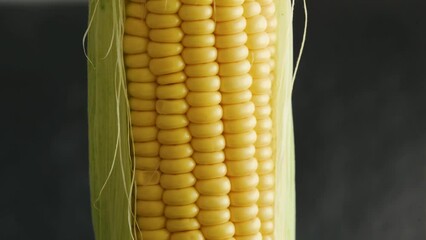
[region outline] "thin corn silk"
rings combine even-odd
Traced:
[[[87,36],[89,88],[89,146],[92,216],[96,239],[139,239],[157,236],[165,239],[220,238],[222,233],[231,236],[256,233],[251,230],[259,227],[261,222],[255,217],[259,210],[249,206],[238,212],[229,201],[243,204],[251,198],[256,201],[259,193],[250,189],[260,180],[252,175],[229,182],[228,177],[244,175],[259,167],[255,159],[246,161],[242,166],[236,161],[223,162],[223,158],[238,160],[243,156],[250,156],[257,150],[253,147],[240,148],[241,141],[250,145],[253,138],[250,132],[244,135],[238,134],[238,128],[255,128],[255,120],[243,120],[248,113],[231,107],[235,105],[245,109],[250,109],[246,99],[250,100],[252,93],[243,90],[252,84],[251,78],[244,77],[243,69],[254,62],[242,62],[249,54],[244,46],[245,36],[238,34],[243,26],[239,16],[256,16],[256,10],[244,12],[232,4],[245,1],[234,0],[230,1],[216,0],[149,1],[148,16],[136,8],[126,8],[127,4],[138,4],[148,2],[144,0],[131,2],[90,0],[89,25],[83,41],[83,47]],[[272,157],[275,163],[273,180],[274,184],[273,235],[277,240],[295,240],[295,202],[294,149],[291,95],[295,73],[293,76],[292,23],[294,2],[274,0],[277,18],[274,73],[270,101],[271,109],[263,108],[259,114],[271,113],[272,123]],[[143,16],[150,30],[149,35],[150,42],[145,49],[126,49],[126,42],[133,46],[144,45],[140,39],[125,37],[125,24],[140,24],[126,21],[126,15]],[[161,209],[163,216],[167,217],[167,226],[160,231],[151,231],[149,227],[165,226],[164,217],[136,217],[140,212],[145,216],[158,216],[154,209]],[[152,72],[127,70],[125,66],[137,67],[148,66]],[[133,34],[143,36],[148,39],[141,24]],[[152,57],[148,59],[142,55],[123,55],[127,53],[146,52]],[[148,196],[159,196],[160,201],[142,200]],[[251,41],[257,39],[257,44],[262,43],[262,37],[250,39],[245,45],[250,47]],[[269,98],[251,98],[257,103],[267,102]],[[131,97],[154,99],[155,103],[137,100]],[[140,86],[153,91],[141,95]],[[305,34],[296,66],[296,73],[305,39]],[[191,50],[195,48],[203,48],[201,55]],[[232,34],[237,37],[230,41],[225,34]],[[248,220],[244,222],[234,222],[235,217]],[[220,82],[219,76],[228,80],[226,85]],[[231,21],[226,11],[233,8]],[[151,160],[148,166],[141,158]],[[180,61],[171,68],[163,67]],[[225,50],[237,46],[238,51]],[[221,119],[233,124],[221,124]],[[202,6],[211,4],[213,10]],[[189,124],[188,131],[180,129]],[[185,68],[185,75],[178,75]],[[263,169],[268,169],[268,165],[262,164]],[[158,46],[167,46],[162,51]],[[256,33],[256,27],[249,30]],[[144,172],[138,169],[151,169]],[[131,111],[135,109],[144,113]],[[219,69],[216,62],[222,65]]]

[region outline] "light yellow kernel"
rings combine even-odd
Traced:
[[[178,55],[182,52],[183,48],[183,46],[179,43],[165,43],[149,42],[148,44],[147,51],[150,57],[153,58],[158,58],[171,56]]]
[[[223,151],[219,151],[217,152],[208,152],[210,153],[195,152],[192,156],[192,157],[197,164],[214,164],[224,162],[225,158]]]
[[[193,137],[198,138],[205,138],[214,137],[222,134],[223,130],[223,125],[222,121],[215,121],[217,122],[207,123],[198,124],[196,123],[190,123],[189,125],[189,129]]]
[[[218,35],[227,35],[239,33],[243,31],[245,31],[244,30],[246,26],[246,18],[242,17],[236,19],[235,20],[223,22],[219,22],[216,24],[216,28],[214,29],[214,33]]]
[[[182,30],[178,27],[172,27],[174,28],[156,29],[151,29],[149,32],[149,38],[153,41],[157,42],[170,43],[177,43],[181,41],[184,35]]]
[[[135,173],[135,180],[138,185],[143,185],[141,186],[150,185],[156,185],[159,183],[160,179],[160,173],[159,171],[155,171],[149,170],[150,171],[144,170],[136,170]]]
[[[210,63],[201,64],[191,65],[187,65],[185,68],[185,72],[188,77],[205,77],[214,76],[218,74],[219,70],[219,66],[216,62],[212,62]]]
[[[247,160],[253,158],[253,157],[255,153],[255,149],[254,145],[250,145],[245,147],[239,148],[226,148],[225,151],[225,155],[227,162],[227,164],[235,164],[230,162],[231,161],[238,161]],[[235,175],[237,170],[229,170],[229,175],[231,176]]]
[[[245,31],[247,34],[251,34],[256,33],[263,32],[266,30],[267,26],[267,21],[264,16],[260,15],[259,15],[248,18],[247,19],[247,25],[245,29]]]
[[[184,72],[182,71],[174,73],[158,76],[157,79],[157,83],[161,85],[171,84],[176,83],[180,83],[185,82],[186,78],[186,76]]]
[[[199,35],[210,34],[214,32],[216,24],[215,23],[212,19],[205,19],[207,20],[193,21],[186,21],[181,24],[182,29],[184,33],[194,35]]]
[[[250,175],[256,172],[256,171],[258,164],[257,160],[254,158],[249,158],[251,159],[236,161],[226,161],[227,171],[227,175],[233,177],[245,176]]]
[[[261,207],[270,206],[274,204],[274,189],[270,190],[268,190],[260,191],[259,199],[257,203],[259,207]]]
[[[228,208],[230,205],[230,200],[228,196],[227,195],[217,196],[206,196],[202,195],[198,198],[197,203],[197,205],[203,210],[220,210]]]
[[[193,203],[195,203],[198,198],[199,195],[195,188],[191,187],[187,187],[187,188],[176,189],[170,190],[165,190],[163,194],[163,198],[162,198],[165,204],[170,205],[178,206],[187,205]]]
[[[217,6],[238,6],[243,4],[244,2],[244,0],[215,0],[216,7]]]
[[[237,206],[241,207],[250,206],[254,204],[258,201],[259,195],[259,190],[258,192],[257,188],[255,188],[248,191],[238,192],[230,192],[229,195],[230,201],[232,206]]]
[[[237,47],[243,45],[247,42],[248,37],[246,33],[245,32],[241,32],[239,33],[238,33],[230,35],[216,36],[215,45],[218,48],[226,48]]]
[[[198,214],[199,210],[199,208],[194,204],[188,204],[190,205],[176,206],[166,206],[164,210],[164,214],[166,217],[167,218],[175,219],[186,218],[193,218]]]
[[[175,159],[186,158],[191,156],[193,152],[193,150],[190,144],[181,144],[179,145],[161,145],[159,153],[161,158],[170,159]]]
[[[270,145],[272,141],[272,134],[267,132],[263,132],[265,133],[257,133],[257,138],[255,144],[256,147],[261,147]]]
[[[265,160],[269,160],[272,156],[272,151],[271,147],[267,146],[269,147],[265,147],[257,148],[256,151],[255,156],[257,160],[261,161]]]
[[[271,160],[260,161],[258,167],[257,172],[260,176],[261,175],[267,174],[273,172],[274,168],[274,162],[271,158]]]
[[[194,240],[203,240],[205,239],[202,233],[198,230],[193,230],[191,231],[177,232],[172,234],[170,240],[189,240],[187,239]]]
[[[267,47],[269,43],[269,37],[267,33],[266,32],[262,32],[260,33],[250,34],[247,39],[246,46],[251,50],[262,49]]]
[[[183,83],[175,83],[177,84],[161,85],[156,88],[156,95],[158,99],[181,99],[185,98],[188,92],[188,90],[185,84]]]
[[[157,14],[149,13],[146,18],[146,22],[149,28],[154,29],[166,29],[180,26],[181,22],[181,20],[177,14],[161,15]]]
[[[266,235],[268,234],[272,234],[274,230],[274,225],[273,221],[266,221],[262,222],[260,230],[261,233]]]
[[[190,122],[195,123],[209,123],[218,121],[222,118],[222,114],[223,114],[221,106],[217,105],[216,106],[202,107],[192,107],[188,110],[187,115],[188,118]]]
[[[204,152],[215,152],[223,150],[225,147],[225,141],[224,136],[220,135],[218,136],[207,138],[193,138],[191,142],[192,147],[195,151]]]
[[[138,217],[137,220],[138,225],[141,230],[155,230],[162,229],[165,227],[166,221],[165,217],[161,216],[162,217]]]
[[[171,174],[179,174],[191,172],[195,167],[196,166],[195,161],[191,158],[184,158],[182,159],[169,160],[163,159],[160,163],[160,169],[162,173]]]
[[[253,129],[256,125],[257,120],[256,119],[254,116],[249,116],[249,117],[241,119],[233,120],[229,120],[225,121],[224,128],[224,132],[227,133],[240,133],[249,131]]]
[[[251,67],[251,65],[249,61],[247,60],[243,60],[243,61],[228,63],[221,63],[219,69],[219,75],[222,76],[234,76],[243,75],[249,72]]]
[[[224,7],[216,6],[215,11],[213,14],[213,19],[218,22],[221,22],[234,20],[242,16],[244,11],[244,9],[242,6],[238,5],[236,6],[228,7]]]
[[[251,102],[247,102],[245,103],[229,105],[224,105],[223,108],[223,119],[228,120],[232,120],[245,118],[250,116],[254,113],[255,109],[254,104]]]
[[[235,236],[235,240],[264,240],[261,233],[259,231],[259,233],[251,235],[237,236]]]
[[[228,93],[222,93],[222,97],[221,104],[226,105],[233,105],[246,103],[250,101],[252,97],[252,94],[250,90],[244,90],[244,91]]]
[[[151,59],[149,67],[150,67],[151,72],[155,75],[162,75],[180,72],[181,71],[185,68],[185,65],[183,60],[181,56],[177,55],[179,56],[172,56],[163,58],[159,58]]]
[[[230,211],[227,209],[223,209],[219,210],[201,210],[198,215],[197,218],[199,222],[202,226],[208,226],[222,224],[228,222],[231,216]]]
[[[224,239],[229,238],[233,236],[235,232],[234,224],[230,222],[227,222],[222,224],[210,226],[202,226],[201,230],[204,236],[208,239]]]
[[[272,220],[274,216],[274,208],[273,206],[270,206],[266,207],[259,207],[258,218],[262,221]]]
[[[228,77],[222,77],[221,80],[220,92],[237,92],[249,89],[252,84],[252,78],[249,74],[245,74],[243,75]]]
[[[185,231],[196,230],[200,228],[200,225],[196,218],[185,218],[183,219],[171,219],[167,220],[166,227],[170,232],[180,232]],[[196,238],[190,237],[192,238],[186,238],[184,239],[192,239],[196,240],[200,239],[201,240],[205,240],[202,238]],[[172,235],[172,239],[177,239],[176,235]]]
[[[215,45],[215,36],[212,34],[205,34],[201,35],[185,35],[182,40],[182,42],[183,46],[188,47],[210,47]]]
[[[252,205],[244,207],[230,207],[231,219],[231,221],[235,223],[239,222],[243,222],[248,221],[252,219],[255,219],[258,213],[258,207],[256,204],[252,204]]]
[[[256,1],[245,1],[243,5],[244,9],[244,17],[249,18],[260,14],[261,12],[261,8],[260,4]]]
[[[271,56],[271,52],[266,48],[263,49],[251,50],[249,54],[248,59],[251,63],[266,62],[270,60]]]
[[[199,179],[211,179],[215,178],[224,177],[225,176],[227,172],[227,168],[225,164],[223,163],[217,163],[219,164],[205,165],[197,165],[194,169],[193,173],[196,178]]]
[[[184,99],[180,99],[176,100],[158,100],[156,103],[156,109],[158,113],[166,115],[167,114],[185,114],[188,110],[189,106],[188,105]]]
[[[252,175],[237,177],[230,177],[231,186],[231,190],[235,192],[245,191],[249,191],[253,189],[258,185],[259,181],[259,176],[256,174],[252,174]]]
[[[219,90],[221,82],[220,83],[220,78],[217,76],[212,76],[208,77],[205,77],[189,78],[186,80],[186,84],[188,88],[190,91],[199,92],[213,92]]]
[[[157,170],[160,162],[160,159],[157,157],[135,157],[136,165],[136,169],[143,170]]]
[[[181,128],[187,126],[189,122],[185,115],[164,115],[160,114],[162,115],[158,115],[156,121],[156,126],[161,129],[172,129]]]
[[[275,183],[274,177],[274,173],[269,173],[271,174],[260,175],[259,178],[259,182],[258,186],[257,186],[259,190],[268,190],[274,187]]]
[[[270,116],[272,109],[271,111],[271,106],[269,105],[265,105],[267,106],[260,106],[256,107],[256,109],[254,113],[254,115],[255,115],[257,119],[261,119],[266,118]]]
[[[275,16],[274,15],[276,10],[275,5],[274,3],[269,3],[271,4],[263,5],[261,9],[261,14],[267,18]]]
[[[162,174],[160,178],[160,182],[161,186],[165,189],[175,189],[186,188],[194,185],[196,181],[196,179],[193,175],[192,173],[187,173],[183,174],[175,174],[177,175],[171,174]]]
[[[258,132],[268,131],[272,129],[272,122],[271,118],[263,118],[265,119],[261,119],[257,120],[257,123],[255,129]]]
[[[179,10],[179,15],[183,21],[190,21],[203,20],[211,18],[213,11],[211,6],[207,5],[194,5],[184,4]]]
[[[200,48],[185,48],[182,53],[182,56],[186,64],[196,64],[207,63],[215,61],[217,56],[217,52],[216,48],[212,47],[204,47]]]
[[[249,56],[249,52],[247,47],[243,45],[237,47],[231,48],[220,49],[218,50],[217,61],[221,63],[226,63],[237,62],[241,61],[245,59]]]
[[[259,79],[254,79],[250,89],[253,93],[254,94],[269,94],[271,91],[272,83],[269,78],[257,78]]]
[[[165,130],[160,130],[158,133],[158,138],[157,136],[158,141],[162,144],[169,144],[167,145],[176,144],[181,144],[190,142],[192,137],[188,129],[189,128],[179,128],[175,129]]]
[[[159,14],[170,14],[177,13],[181,5],[181,2],[177,0],[158,0],[154,1],[148,1],[146,5],[147,8],[149,12],[151,12]]]
[[[223,177],[221,178],[212,179],[206,180],[199,180],[196,182],[195,187],[200,194],[203,195],[211,195],[215,196],[220,195],[225,195],[229,193],[231,189],[231,184],[228,178],[227,177]]]
[[[227,148],[228,147],[234,147],[236,148],[248,146],[253,144],[256,142],[257,136],[256,132],[253,130],[248,132],[243,133],[231,134],[224,134]]]
[[[197,107],[211,106],[220,104],[221,100],[221,96],[220,92],[196,92],[192,91],[187,94],[186,99],[186,100],[190,106]]]
[[[271,71],[270,65],[268,62],[265,62],[261,63],[256,63],[252,64],[250,71],[251,76],[255,79],[258,78],[264,78],[268,77]]]
[[[254,218],[254,219],[248,221],[235,223],[235,234],[236,236],[240,236],[253,235],[258,233],[260,229],[261,225],[261,223],[259,219],[258,218]]]

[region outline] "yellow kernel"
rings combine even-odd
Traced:
[[[151,99],[155,99],[155,90],[157,86],[158,85],[154,82],[146,83],[140,83],[132,82],[128,84],[128,91],[130,96],[138,98],[147,100]]]
[[[150,71],[148,68],[128,68],[126,71],[126,77],[128,81],[139,82],[153,82],[155,81],[155,77]]]
[[[275,31],[275,30],[277,27],[277,19],[276,17],[272,17],[267,19],[268,21],[268,26],[266,30],[268,32]]]
[[[224,7],[216,6],[215,11],[213,15],[213,19],[218,22],[230,21],[238,18],[242,16],[244,11],[244,9],[241,5],[237,5],[237,6],[228,7]]]
[[[182,158],[184,159],[166,160],[162,160],[160,163],[160,169],[162,173],[171,174],[179,174],[191,172],[195,167],[195,161],[191,158]]]
[[[269,61],[271,57],[271,53],[268,49],[264,48],[264,49],[251,50],[249,54],[248,59],[251,63],[265,62]]]
[[[254,219],[248,221],[235,223],[235,234],[236,236],[253,235],[259,232],[261,225],[261,223],[259,219],[258,218],[254,218]]]
[[[124,35],[123,40],[123,52],[127,54],[137,54],[141,53],[146,52],[147,48],[148,40],[147,38],[137,37],[139,36]]]
[[[142,126],[140,127],[147,126],[153,126],[155,125],[156,117],[157,115],[155,111],[131,111],[131,119],[132,125],[137,126]]]
[[[158,115],[156,121],[156,126],[161,129],[174,129],[183,127],[187,126],[189,122],[185,115]]]
[[[269,78],[257,78],[259,79],[254,79],[250,89],[253,93],[254,94],[269,94],[271,91],[272,82],[271,81]]]
[[[151,141],[153,142],[135,143],[134,144],[135,152],[136,156],[145,157],[155,157],[158,155],[159,149],[159,143],[156,141]]]
[[[261,224],[260,232],[263,234],[272,234],[274,229],[274,225],[273,221],[265,221],[261,223]]]
[[[262,221],[272,220],[274,216],[274,210],[273,206],[270,206],[266,207],[259,207],[258,218]]]
[[[197,200],[199,195],[197,191],[193,187],[189,187],[187,188],[178,189],[172,190],[165,190],[163,194],[163,200],[165,204],[170,205],[179,205],[179,206],[183,205],[187,205],[193,203]]]
[[[187,65],[185,68],[185,73],[186,73],[188,77],[203,77],[216,76],[219,71],[219,65],[215,62],[211,62],[209,63],[200,64],[192,65]]]
[[[235,192],[244,191],[249,191],[253,189],[258,185],[259,181],[259,176],[256,174],[252,174],[252,175],[237,177],[230,177],[231,186],[231,190]]]
[[[260,4],[256,1],[245,1],[243,5],[244,9],[244,17],[249,18],[260,14],[261,12],[261,8]]]
[[[271,174],[261,175],[259,177],[259,183],[257,187],[260,190],[266,190],[270,189],[274,187],[275,179],[274,180],[274,175],[273,173],[269,173]]]
[[[267,132],[263,132],[265,133],[257,133],[257,138],[255,144],[256,147],[261,147],[270,145],[272,141],[272,134]]]
[[[263,118],[265,119],[261,119],[257,120],[257,123],[255,129],[258,132],[266,131],[270,131],[272,128],[272,122],[271,118]]]
[[[243,133],[231,134],[225,134],[224,137],[225,135],[226,146],[229,147],[234,147],[236,148],[248,146],[253,144],[256,142],[257,136],[256,132],[253,130],[248,132]]]
[[[143,170],[157,170],[160,163],[160,159],[157,157],[137,157],[135,158],[136,164],[136,169]]]
[[[181,0],[182,3],[193,5],[209,5],[213,3],[213,0]]]
[[[150,111],[155,110],[155,106],[156,102],[155,100],[145,100],[132,97],[130,97],[129,101],[130,109],[138,111]]]
[[[225,63],[236,62],[244,60],[248,57],[249,53],[248,48],[244,45],[243,45],[231,48],[218,49],[218,54],[217,61],[221,63]]]
[[[259,190],[258,192],[257,188],[255,188],[248,191],[240,192],[230,192],[229,195],[230,201],[232,206],[237,206],[241,207],[250,206],[254,204],[258,201],[259,195]]]
[[[196,181],[196,179],[193,175],[192,173],[187,173],[183,174],[175,174],[177,175],[169,174],[162,174],[160,178],[160,183],[163,188],[168,189],[175,189],[186,188],[194,185]]]
[[[176,144],[181,144],[190,142],[192,137],[188,129],[189,128],[179,128],[175,129],[165,130],[160,130],[158,133],[158,141],[162,144],[169,144],[167,145]]]
[[[164,211],[164,215],[168,218],[174,219],[185,218],[193,218],[198,214],[199,210],[199,208],[194,204],[188,204],[190,205],[178,206],[166,206]]]
[[[268,32],[268,35],[270,40],[270,44],[275,44],[277,39],[277,37],[276,32]]]
[[[165,229],[161,229],[159,230],[155,230],[151,231],[145,230],[146,231],[142,231],[138,234],[140,234],[143,236],[139,239],[148,240],[168,240],[170,236],[169,232]]]
[[[186,78],[186,76],[184,72],[182,71],[174,73],[158,76],[157,79],[157,83],[161,85],[171,84],[176,83],[180,83],[185,82]]]
[[[165,43],[149,42],[147,47],[147,51],[150,57],[153,58],[158,58],[171,56],[178,55],[182,52],[183,48],[183,46],[179,43]]]
[[[218,35],[227,35],[239,33],[243,31],[245,31],[244,30],[246,26],[246,19],[243,17],[241,17],[234,20],[223,22],[219,22],[216,24],[216,28],[214,29],[214,33]]]
[[[194,123],[190,123],[189,125],[189,129],[193,137],[198,138],[203,138],[214,137],[222,134],[223,130],[223,125],[222,121],[215,121],[217,122],[198,124]]]
[[[148,185],[146,186],[138,186],[136,191],[138,200],[144,200],[149,201],[160,200],[162,199],[163,191],[162,187],[159,185]]]
[[[132,126],[132,132],[133,138],[135,142],[141,142],[152,141],[156,139],[158,130],[157,129],[155,126],[143,127],[138,127],[134,126],[133,128]]]
[[[184,62],[180,55],[168,57],[163,58],[159,58],[151,59],[150,64],[150,68],[151,72],[155,75],[162,75],[179,72],[183,70],[185,66]]]
[[[248,18],[247,17],[247,22],[246,26],[245,31],[247,34],[251,34],[256,33],[263,32],[266,30],[267,26],[267,21],[264,16],[260,15],[259,15]]]
[[[271,106],[269,105],[265,105],[267,106],[262,106],[256,107],[254,114],[255,115],[257,119],[261,119],[269,117],[271,113]]]
[[[170,240],[189,240],[187,239],[194,240],[203,240],[205,239],[202,233],[198,230],[193,230],[191,231],[177,232],[172,234]]]
[[[230,176],[234,177],[251,175],[251,174],[255,173],[257,168],[258,164],[257,160],[255,158],[251,158],[251,159],[236,161],[226,161],[227,171],[227,175]]]
[[[154,1],[147,1],[147,2],[146,6],[149,12],[151,12],[159,14],[170,14],[177,13],[181,5],[180,1],[176,0],[158,0]]]
[[[150,171],[144,170],[136,170],[135,173],[135,180],[138,185],[144,185],[142,186],[149,185],[155,185],[159,183],[160,177],[160,173],[159,171],[155,171],[149,170]]]
[[[219,121],[222,117],[223,112],[222,111],[222,107],[218,105],[214,106],[204,107],[192,107],[188,110],[187,115],[188,118],[190,122],[195,123],[209,123]]]
[[[181,24],[182,29],[185,34],[196,35],[201,35],[214,33],[216,24],[215,23],[212,19],[205,19],[207,20],[191,21],[186,21]]]
[[[177,14],[161,15],[157,14],[149,13],[146,18],[146,22],[149,28],[154,29],[164,29],[176,27],[179,27],[181,23],[181,20]]]
[[[238,92],[249,89],[252,83],[252,79],[250,75],[249,74],[246,74],[237,76],[229,77],[222,77],[221,80],[220,92]]]
[[[229,180],[226,176],[221,178],[212,179],[206,180],[198,180],[195,185],[196,190],[202,195],[224,195],[229,193],[231,189],[231,185]]]
[[[269,42],[269,37],[267,33],[265,32],[260,32],[262,33],[249,34],[247,40],[246,45],[250,50],[254,49],[253,50],[265,48],[268,46]]]
[[[266,190],[262,191],[258,191],[260,192],[259,198],[257,203],[259,207],[269,206],[273,205],[274,201],[274,190]]]
[[[212,34],[205,34],[201,35],[185,35],[183,38],[182,42],[183,46],[188,47],[210,47],[215,45],[215,36]]]
[[[223,163],[217,163],[219,164],[205,165],[197,165],[194,169],[193,173],[196,178],[199,179],[211,179],[215,178],[224,177],[225,176],[227,172],[227,168],[225,164]]]
[[[222,76],[236,76],[245,74],[249,72],[251,67],[251,65],[249,61],[245,60],[242,61],[229,63],[221,63],[219,66],[219,75]]]
[[[170,43],[177,43],[181,41],[184,35],[182,30],[178,27],[172,27],[174,28],[156,29],[151,29],[149,32],[149,38],[153,41],[157,42]]]
[[[210,153],[195,152],[192,156],[195,162],[199,164],[214,164],[223,162],[225,160],[225,156],[222,150],[217,152],[208,152]]]
[[[253,116],[248,116],[250,117],[240,119],[232,120],[228,120],[224,122],[224,132],[227,133],[240,133],[249,131],[253,129],[256,125],[257,121],[255,117]]]
[[[163,229],[165,226],[166,221],[165,217],[161,216],[162,217],[138,217],[137,220],[138,225],[141,230],[154,230]]]
[[[237,161],[245,160],[253,158],[254,155],[256,150],[253,144],[248,146],[240,148],[226,148],[225,151],[225,156],[227,161]],[[228,162],[227,164],[231,164],[232,163]]]
[[[217,52],[216,48],[212,47],[204,47],[200,48],[185,48],[182,53],[182,56],[186,64],[196,64],[207,63],[215,61],[217,56]]]
[[[182,144],[178,145],[162,145],[160,148],[159,153],[161,158],[170,159],[177,159],[186,158],[191,156],[193,152],[193,150],[190,144]]]
[[[230,205],[230,200],[228,196],[227,195],[217,196],[206,196],[202,195],[198,198],[197,202],[197,206],[198,205],[200,209],[207,210],[220,210],[228,208]]]
[[[186,97],[186,99],[187,103],[191,106],[196,107],[211,106],[220,104],[221,100],[221,94],[218,92],[196,92],[190,91]]]
[[[234,224],[230,222],[227,222],[222,224],[210,226],[202,226],[201,230],[203,234],[206,239],[224,239],[229,238],[233,236],[235,232]]]
[[[124,26],[125,32],[126,34],[133,35],[143,37],[148,37],[148,28],[145,22],[140,19],[134,18],[126,18],[125,23],[125,28]]]
[[[258,3],[262,6],[269,4],[273,2],[273,0],[257,0],[255,1],[260,2]]]
[[[164,211],[164,203],[161,201],[146,201],[138,200],[136,206],[136,212],[138,216],[147,217],[153,217],[162,216]]]
[[[215,0],[216,7],[217,6],[238,6],[243,4],[244,0]]]
[[[250,71],[251,76],[255,79],[258,78],[263,78],[268,77],[271,71],[270,64],[267,62],[263,62],[265,63],[256,63],[252,64]]]
[[[201,210],[198,215],[197,218],[200,224],[204,226],[215,225],[222,224],[228,222],[231,216],[231,215],[228,209],[223,209],[219,210]]]
[[[273,234],[269,234],[267,235],[262,235],[262,240],[274,240]],[[261,228],[262,230],[262,225]]]
[[[275,13],[275,4],[273,3],[269,3],[271,4],[263,5],[261,9],[261,14],[266,17],[269,18],[269,17],[273,17]]]
[[[167,230],[169,230],[171,232],[180,232],[185,231],[196,230],[200,228],[200,225],[196,218],[185,218],[183,219],[171,219],[167,220]],[[197,238],[187,238],[190,239],[199,239]],[[171,239],[175,239],[177,237],[173,238],[173,234]]]
[[[188,88],[187,90],[185,83],[175,83],[177,84],[161,85],[156,88],[156,95],[158,99],[180,99],[185,98],[188,92]]]
[[[255,158],[259,161],[269,160],[272,156],[272,151],[271,147],[261,147],[256,149]]]
[[[248,37],[246,33],[245,32],[242,32],[238,33],[230,35],[216,36],[215,42],[215,46],[218,48],[226,48],[237,47],[243,45],[247,42]]]
[[[191,144],[194,150],[200,152],[215,152],[223,150],[225,147],[225,138],[221,135],[219,135],[219,136],[207,138],[193,138],[191,142]]]
[[[252,204],[252,205],[244,207],[230,207],[231,219],[231,221],[235,223],[238,222],[243,222],[256,218],[256,217],[258,213],[258,207],[256,204]]]
[[[156,109],[158,113],[163,114],[185,114],[187,111],[189,107],[185,100],[183,99],[179,99],[177,100],[158,100],[156,103]],[[172,123],[171,123],[169,124],[174,124]]]
[[[184,4],[179,10],[179,15],[183,21],[192,21],[209,19],[212,15],[213,10],[211,6],[207,5],[194,5]]]
[[[254,104],[251,102],[245,102],[245,103],[229,105],[223,105],[223,119],[228,120],[232,120],[245,118],[250,116],[254,113],[255,109]]]
[[[245,103],[250,101],[252,97],[252,94],[250,90],[244,90],[244,91],[228,93],[222,93],[222,97],[221,104],[225,105],[236,104]]]
[[[149,64],[150,57],[146,53],[142,53],[140,54],[129,54],[124,56],[124,60],[126,67],[133,68],[140,68],[147,67]]]
[[[147,11],[145,5],[146,4],[142,4],[129,2],[129,3],[126,4],[126,15],[129,17],[133,17],[143,19],[146,17]]]
[[[257,172],[260,176],[261,175],[267,174],[273,172],[274,168],[274,162],[271,158],[270,160],[260,161],[258,165]]]

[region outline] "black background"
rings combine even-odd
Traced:
[[[297,240],[426,240],[426,33],[425,2],[421,0],[308,0],[310,19],[307,44],[294,90],[294,109],[297,167]],[[81,42],[87,19],[87,8],[85,4],[29,5],[10,5],[0,4],[0,160],[0,239],[59,239],[63,240],[94,239],[91,226],[88,179],[86,91],[86,65]],[[303,18],[301,1],[297,1],[295,23],[295,48],[298,48],[302,32]]]

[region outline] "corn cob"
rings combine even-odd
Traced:
[[[287,88],[284,98],[278,95],[283,92],[281,83],[276,83],[276,78],[283,78],[283,74],[276,71],[277,61],[284,62],[277,54],[277,28],[276,1],[270,0],[132,0],[113,4],[112,12],[118,22],[112,22],[115,28],[112,32],[116,46],[110,45],[109,50],[117,50],[115,57],[117,61],[114,78],[127,80],[112,84],[115,88],[118,129],[116,134],[130,137],[130,141],[118,139],[115,150],[129,159],[121,170],[125,188],[123,201],[127,213],[128,233],[119,237],[149,240],[213,239],[292,239],[292,222],[285,223],[285,229],[276,229],[277,223],[283,223],[282,216],[275,200],[277,192],[284,192],[276,175],[276,171],[281,171],[283,164],[275,162],[283,151],[274,152],[274,144],[291,143],[293,140],[274,140],[274,124],[281,122],[286,126],[282,128],[288,135],[290,123],[287,109],[284,116],[273,112],[277,105],[289,107],[289,96]],[[96,236],[101,239],[118,239],[112,234],[108,237],[95,227]],[[117,183],[120,174],[113,172],[116,158],[114,159],[109,176]],[[127,114],[131,123],[127,133],[122,117]],[[286,78],[291,75],[291,64],[286,64]],[[121,37],[113,31],[120,32],[120,18],[124,19]],[[103,192],[104,185],[100,190],[97,186],[91,191],[96,193]],[[288,13],[288,4],[277,4]],[[283,44],[278,44],[278,48],[288,47],[288,40]],[[121,87],[125,91],[123,95],[117,95]],[[121,153],[126,149],[131,149],[127,155]],[[124,96],[128,105],[121,104]],[[285,59],[291,59],[291,50]],[[100,9],[106,8],[101,2]]]

